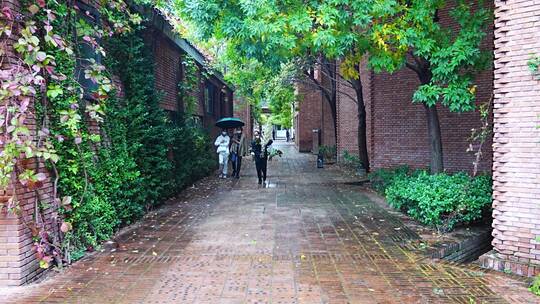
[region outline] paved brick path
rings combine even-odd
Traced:
[[[437,263],[415,253],[413,245],[418,236],[348,183],[352,181],[337,171],[316,169],[313,156],[296,154],[291,146],[283,146],[285,157],[269,164],[268,188],[258,188],[252,164],[245,160],[244,177],[239,181],[221,181],[219,189],[201,196],[204,189],[188,189],[184,198],[180,198],[146,219],[138,226],[118,237],[118,248],[106,249],[75,264],[68,270],[40,284],[21,289],[21,294],[3,298],[3,302],[32,303],[40,301],[50,303],[309,303],[538,303],[537,298],[528,293],[524,283],[501,274],[483,271],[476,267]]]

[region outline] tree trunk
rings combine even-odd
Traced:
[[[442,173],[444,169],[443,162],[443,156],[441,136],[440,124],[437,110],[435,106],[431,107],[423,104],[426,111],[427,120],[428,124],[428,134],[430,149],[430,170],[431,174]]]
[[[426,112],[429,144],[430,150],[430,170],[431,174],[436,174],[444,171],[443,154],[440,125],[438,113],[435,105],[431,107],[423,103],[424,108]],[[432,76],[428,62],[424,60],[417,72],[422,85],[430,83]]]
[[[370,170],[367,142],[367,130],[366,123],[367,119],[364,98],[362,88],[362,83],[360,77],[356,80],[350,81],[353,85],[357,98],[357,103],[358,123],[357,130],[358,148],[359,158],[362,165],[366,172],[369,172]]]

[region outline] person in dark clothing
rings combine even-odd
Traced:
[[[290,134],[289,129],[286,129],[286,141],[289,142],[290,140]]]
[[[267,169],[268,151],[268,147],[274,142],[271,139],[266,145],[262,146],[262,140],[258,132],[256,132],[255,137],[251,144],[251,149],[254,156],[255,163],[257,172],[258,181],[259,185],[266,181]]]
[[[274,128],[272,131],[272,139],[275,140],[276,134],[276,132]]]

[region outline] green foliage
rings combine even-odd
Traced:
[[[165,112],[159,106],[159,100],[160,94],[154,88],[153,68],[152,55],[142,39],[142,28],[132,34],[113,37],[105,42],[109,57],[115,61],[109,63],[114,73],[120,76],[124,89],[125,95],[121,103],[116,103],[111,111],[115,111],[115,117],[125,125],[125,137],[129,152],[135,161],[140,171],[141,182],[145,190],[138,199],[143,202],[149,207],[156,204],[164,197],[170,196],[174,188],[173,163],[167,159],[169,148],[172,144],[172,125]]]
[[[120,223],[114,207],[101,196],[90,196],[84,198],[83,203],[77,207],[75,212],[71,213],[69,218],[73,225],[73,229],[70,233],[66,234],[65,242],[73,249],[78,250],[89,248],[95,248],[101,241],[109,238],[113,233]]]
[[[405,212],[410,216],[429,226],[435,227],[441,231],[450,231],[458,224],[464,224],[471,223],[485,216],[491,205],[491,178],[487,176],[480,176],[472,178],[465,173],[458,173],[451,175],[444,173],[431,175],[424,170],[408,176],[399,170],[395,177],[385,179],[390,182],[385,191],[386,198],[390,205]]]
[[[187,58],[183,58],[182,64],[185,77],[179,84],[179,93],[183,103],[184,103],[184,110],[188,115],[195,113],[198,101],[196,96],[196,91],[199,85],[198,68],[194,59],[190,57],[185,57]]]
[[[350,153],[351,152],[345,151],[344,150],[343,155],[342,154],[344,164],[355,167],[357,168],[361,166],[361,162],[358,156]]]
[[[319,147],[319,150],[322,154],[325,159],[335,159],[336,157],[337,151],[336,146],[331,146],[323,145]]]
[[[174,171],[175,183],[175,187],[179,188],[183,188],[189,185],[193,182],[209,174],[216,166],[214,150],[211,144],[212,142],[207,133],[197,126],[190,124],[188,119],[185,124],[174,129],[172,133],[173,139]]]
[[[393,72],[406,65],[426,78],[413,96],[413,102],[421,102],[431,106],[439,102],[453,111],[457,112],[470,111],[474,109],[476,87],[473,83],[474,74],[488,66],[490,57],[489,51],[481,49],[480,45],[486,34],[491,17],[491,13],[481,0],[478,6],[472,1],[458,0],[454,8],[450,9],[450,16],[457,26],[445,25],[438,20],[438,14],[454,3],[453,1],[426,0],[416,0],[398,3],[394,5],[382,8],[379,12],[381,19],[373,24],[371,39],[370,64],[377,72],[382,70]],[[394,1],[387,1],[389,5]]]
[[[371,185],[371,187],[379,193],[384,195],[385,191],[388,186],[392,185],[395,180],[405,178],[409,174],[410,170],[408,166],[402,166],[395,169],[379,169],[372,172],[368,175]]]
[[[540,296],[540,275],[537,275],[534,280],[530,287],[529,286],[529,290],[533,293],[538,296]]]
[[[298,60],[308,62],[311,69],[320,58],[327,58],[332,60],[345,58],[349,64],[342,67],[344,77],[358,79],[358,64],[368,45],[364,29],[370,22],[369,10],[372,2],[343,0],[337,1],[290,1],[281,3],[265,0],[243,2],[216,0],[207,1],[197,0],[174,0],[174,11],[188,21],[192,35],[221,46],[216,57],[222,66],[228,67],[225,71],[228,78],[238,89],[238,93],[258,107],[264,102],[268,103],[273,113],[272,122],[287,127],[291,126],[295,98],[293,89],[294,81],[282,73],[283,67],[295,69],[297,76],[307,77],[302,73],[307,70],[305,65],[287,64]]]
[[[528,62],[528,67],[531,72],[536,78],[536,79],[540,80],[540,56],[538,55],[533,55]]]

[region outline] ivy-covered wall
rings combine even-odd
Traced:
[[[154,80],[156,55],[142,37],[149,26],[121,0],[115,0],[102,7],[88,6],[79,1],[21,0],[2,2],[0,35],[3,53],[2,84],[0,91],[0,121],[8,123],[6,128],[0,127],[3,148],[0,156],[0,286],[22,284],[34,278],[41,268],[62,267],[83,256],[85,252],[95,250],[103,240],[110,238],[117,229],[138,219],[147,211],[213,170],[215,165],[213,150],[207,132],[194,123],[189,111],[177,111],[172,115],[161,107],[163,97],[169,94],[182,101],[182,78],[175,78],[176,85],[163,93]]]

